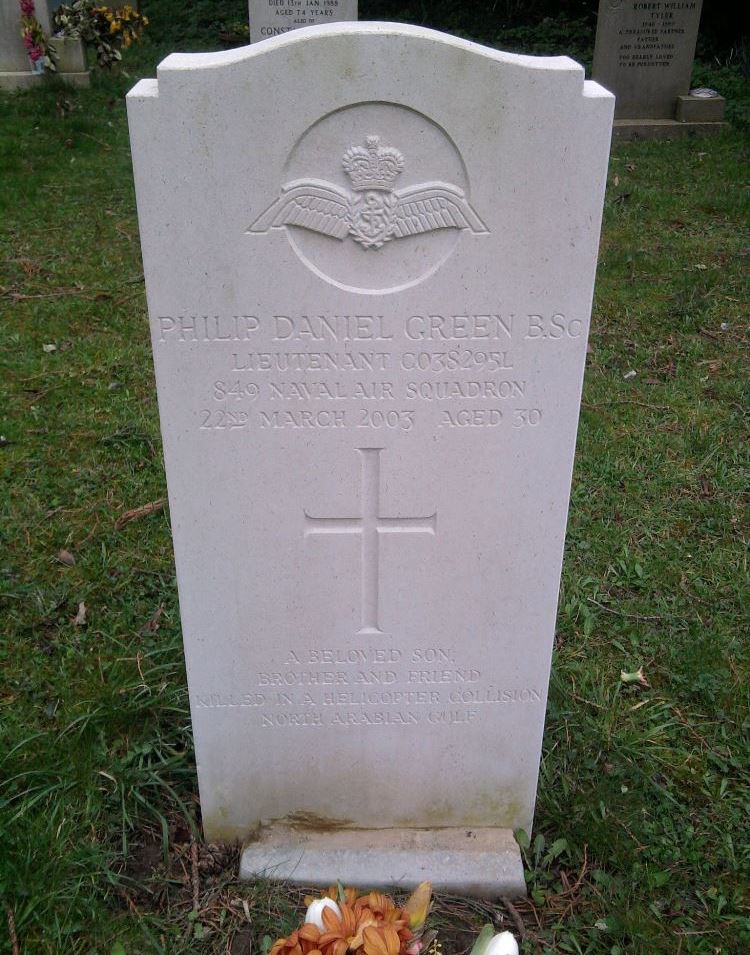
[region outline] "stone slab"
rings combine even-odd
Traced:
[[[52,42],[56,52],[58,71],[62,77],[69,74],[78,75],[87,73],[86,63],[85,48],[82,40],[71,37],[53,37]]]
[[[244,847],[241,858],[240,877],[248,880],[260,876],[305,885],[327,886],[338,882],[364,889],[379,887],[412,888],[428,879],[436,891],[491,898],[526,896],[526,886],[519,848],[511,831],[500,829],[403,830],[345,830],[326,832],[270,826]]]
[[[17,0],[0,0],[0,91],[15,91],[29,89],[43,82],[46,74],[33,72],[20,35],[20,14]],[[81,39],[54,37],[51,42],[56,51],[58,64],[57,78],[73,86],[85,87],[90,85],[90,77],[86,69],[84,48]],[[50,5],[42,0],[36,3],[36,16],[49,36],[51,28]]]
[[[6,73],[24,72],[31,72],[29,59],[20,36],[20,12],[17,0],[0,0],[0,78]]]
[[[719,135],[730,127],[727,122],[679,122],[675,120],[616,120],[613,125],[613,139],[620,141],[649,140],[665,140],[691,138],[701,138]]]
[[[615,119],[675,119],[676,97],[688,93],[703,0],[600,0],[599,4],[592,75],[594,79],[616,95]]]
[[[710,97],[703,97],[688,95],[677,97],[676,114],[677,122],[700,123],[721,123],[724,119],[726,101],[724,97],[718,95]]]
[[[37,74],[30,72],[0,72],[0,90],[8,92],[28,90],[43,83],[47,74]],[[58,73],[54,74],[55,78],[72,86],[80,88],[86,88],[90,86],[90,73]]]
[[[0,0],[0,73],[30,72],[30,62],[21,37],[21,15],[18,0]],[[53,6],[51,0],[36,0],[35,7],[35,15],[45,33],[49,36],[51,32],[51,13]]]
[[[313,25],[328,24],[345,21],[358,21],[358,0],[249,0],[250,43],[254,43],[301,28]]]
[[[569,496],[610,141],[613,98],[569,59],[514,56],[429,30],[397,24],[346,23],[306,28],[225,53],[173,54],[127,96],[133,159],[204,829],[208,840],[243,839],[261,823],[311,817],[325,829],[532,829]]]

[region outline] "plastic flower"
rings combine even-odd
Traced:
[[[318,944],[320,936],[319,928],[311,924],[304,924],[302,927],[287,937],[277,940],[271,948],[269,955],[310,955],[314,951],[319,951]]]
[[[322,908],[321,917],[324,927],[319,940],[319,946],[323,955],[344,955],[349,950],[355,950],[362,946],[361,927],[351,906],[343,901],[337,908],[338,914],[329,906]]]
[[[308,908],[302,928],[286,938],[278,940],[271,948],[270,955],[367,955],[419,955],[423,947],[419,938],[429,904],[430,888],[428,884],[419,887],[410,902],[410,911],[398,907],[390,897],[380,892],[372,892],[360,896],[356,890],[339,885],[330,887],[322,897],[305,899]],[[418,937],[411,931],[410,922],[415,925]]]
[[[308,924],[314,924],[322,933],[325,929],[322,916],[323,909],[330,908],[337,916],[341,917],[341,910],[335,901],[328,897],[323,897],[312,901],[308,906],[304,921]]]
[[[491,939],[489,944],[485,951],[484,955],[519,955],[519,947],[512,933],[508,931],[497,934]]]
[[[489,924],[484,926],[471,951],[470,955],[519,955],[519,947],[512,933],[506,931],[495,935],[493,926]]]
[[[390,925],[382,925],[378,926],[369,926],[363,929],[363,944],[365,955],[399,955],[401,944],[401,940],[395,929]]]

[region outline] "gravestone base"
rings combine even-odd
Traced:
[[[726,101],[724,97],[718,95],[708,96],[683,95],[677,97],[675,118],[681,122],[720,123],[724,120]]]
[[[729,128],[728,122],[682,122],[672,119],[620,119],[613,122],[613,139],[620,141],[649,140],[664,140],[688,138],[702,138],[718,134]]]
[[[273,825],[260,829],[255,838],[243,848],[240,865],[240,878],[249,879],[261,876],[306,885],[330,886],[338,881],[361,888],[394,887],[409,889],[428,879],[438,891],[482,897],[526,896],[526,889],[520,852],[511,830],[495,828],[339,830],[328,831],[309,830]]]
[[[36,73],[31,70],[0,71],[0,90],[7,91],[26,90],[42,83],[47,76],[53,76],[72,86],[86,88],[90,86],[90,73],[86,68],[84,45],[80,39],[69,37],[53,37],[52,42],[55,49],[58,70],[53,74],[45,73]]]
[[[30,89],[42,83],[47,74],[37,74],[30,71],[28,73],[22,72],[0,72],[0,90],[10,92]],[[66,73],[58,72],[53,75],[58,79],[72,86],[80,88],[88,88],[90,84],[90,76],[89,72],[77,73]]]

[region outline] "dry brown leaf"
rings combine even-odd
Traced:
[[[142,628],[142,633],[154,633],[158,631],[160,623],[160,619],[164,612],[164,606],[160,605],[156,610],[150,619]]]
[[[61,563],[67,566],[74,566],[76,562],[74,555],[65,549],[61,549],[56,555],[56,559]]]
[[[117,519],[115,523],[115,529],[120,530],[123,526],[131,521],[150,515],[163,509],[166,503],[166,499],[162,498],[148,503],[139,507],[123,512]]]
[[[85,604],[82,600],[78,605],[78,610],[75,616],[72,620],[73,625],[78,626],[82,626],[86,624],[87,609]]]
[[[27,277],[32,277],[40,271],[41,267],[38,263],[31,259],[25,258],[18,261]]]

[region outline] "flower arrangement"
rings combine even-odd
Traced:
[[[21,37],[29,57],[34,67],[54,72],[56,68],[54,48],[49,41],[36,15],[34,0],[18,0],[21,14]]]
[[[443,955],[437,932],[425,930],[432,899],[431,884],[423,881],[400,908],[389,895],[376,891],[361,894],[340,884],[331,887],[321,898],[306,897],[307,911],[302,925],[289,935],[274,941],[267,955],[396,955]],[[493,925],[485,925],[475,943],[470,955],[519,955],[518,945],[510,932],[495,933]]]
[[[431,955],[440,955],[439,944],[435,940],[436,933],[425,933],[425,923],[431,900],[431,884],[426,882],[417,887],[403,907],[398,907],[391,897],[375,891],[360,895],[354,888],[344,888],[341,884],[331,887],[322,898],[307,898],[308,908],[303,924],[288,937],[279,939],[272,945],[269,955],[345,955],[350,952],[359,955],[419,955],[426,947]]]
[[[129,4],[114,10],[108,7],[94,5],[93,0],[74,0],[73,4],[64,4],[57,8],[54,15],[55,26],[63,35],[80,38],[86,44],[95,48],[99,68],[111,69],[114,64],[121,59],[121,48],[126,49],[141,38],[144,29],[148,24],[148,18],[142,15]]]

